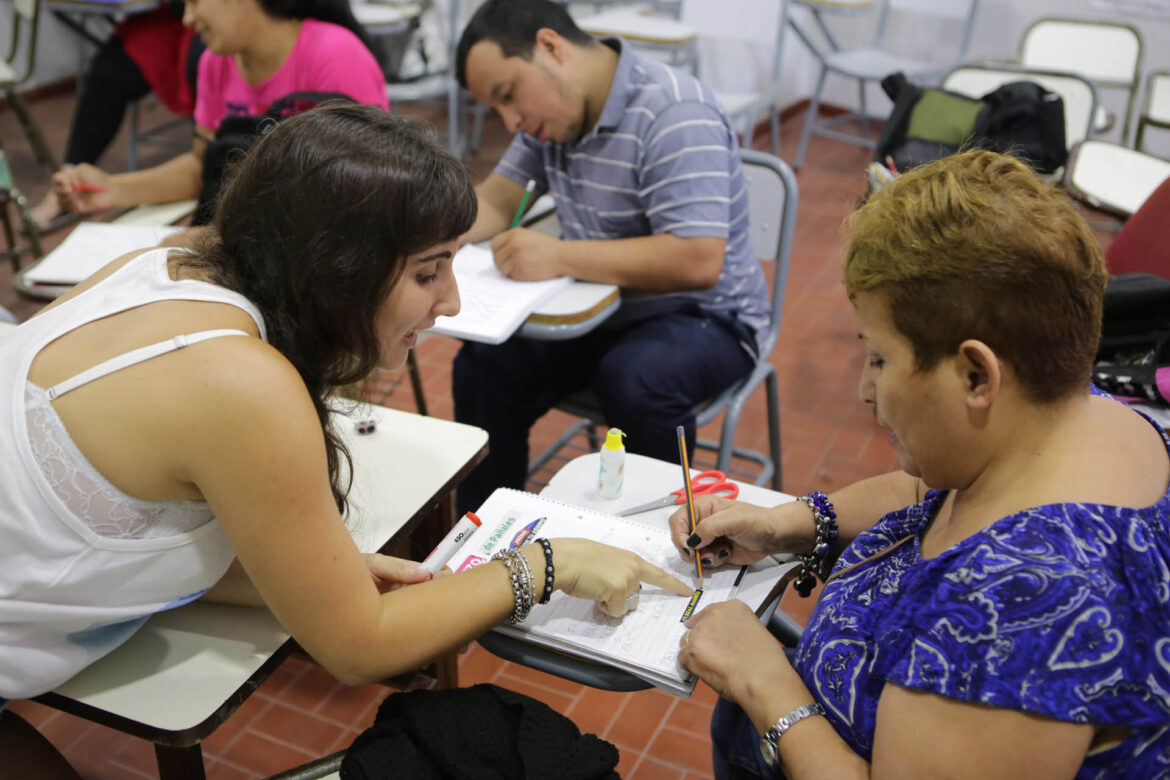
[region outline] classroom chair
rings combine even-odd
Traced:
[[[1126,95],[1125,110],[1120,137],[1122,143],[1128,142],[1133,104],[1138,91],[1142,66],[1143,46],[1140,34],[1133,25],[1078,19],[1049,17],[1037,20],[1030,25],[1021,39],[1018,61],[1024,67],[1036,70],[1072,72],[1087,77],[1099,90],[1106,88],[1125,91]],[[1116,122],[1100,103],[1094,117],[1093,132],[1097,134],[1108,132]]]
[[[771,319],[768,328],[759,337],[759,360],[750,374],[696,409],[697,427],[701,427],[724,415],[719,442],[698,438],[695,446],[716,452],[715,468],[728,473],[732,456],[753,462],[760,467],[754,484],[764,485],[770,481],[773,489],[781,490],[780,410],[777,371],[769,360],[778,338],[798,201],[797,183],[789,166],[778,157],[751,149],[740,149],[748,191],[750,240],[756,256],[763,261],[775,260],[775,267],[771,290]],[[578,434],[584,431],[590,438],[592,450],[598,448],[596,427],[605,425],[598,398],[591,390],[583,390],[564,400],[557,408],[582,419],[572,425],[551,445],[529,463],[529,475],[538,471]],[[761,384],[765,384],[768,421],[769,454],[765,454],[735,445],[736,432],[744,404]]]
[[[1125,219],[1135,214],[1170,175],[1170,162],[1120,145],[1088,138],[1074,146],[1066,166],[1063,182],[1070,194],[1097,209]],[[1165,210],[1163,216],[1170,214],[1170,210]]]
[[[972,97],[979,98],[1005,84],[1020,81],[1031,81],[1061,96],[1064,108],[1066,144],[1070,148],[1090,135],[1097,105],[1097,91],[1093,83],[1083,76],[1068,72],[1035,70],[1008,63],[962,65],[952,70],[943,78],[942,85],[945,89]]]
[[[478,150],[486,108],[474,100],[468,92],[460,87],[455,75],[455,51],[462,31],[461,24],[464,7],[460,0],[446,0],[446,6],[440,9],[433,0],[421,0],[417,5],[419,17],[424,24],[428,16],[444,12],[440,22],[443,35],[445,65],[427,73],[415,81],[387,83],[386,89],[392,112],[400,105],[410,103],[429,105],[445,105],[447,117],[447,135],[449,148],[463,159]],[[469,116],[473,127],[468,131]]]
[[[32,74],[36,59],[37,41],[40,13],[40,0],[12,0],[9,22],[10,30],[9,49],[0,62],[0,87],[16,114],[19,122],[34,151],[37,161],[54,173],[59,166],[18,89]]]
[[[816,135],[873,149],[877,143],[869,134],[864,92],[867,82],[879,82],[890,73],[901,72],[913,80],[927,80],[945,72],[965,60],[973,32],[973,26],[980,0],[885,0],[881,8],[874,40],[869,46],[853,49],[823,49],[803,28],[793,26],[819,62],[820,72],[807,114],[793,166],[797,171],[801,168],[811,137]],[[935,50],[947,52],[946,59],[940,62],[908,56],[886,37],[891,9],[898,11],[912,20],[916,30],[933,29],[935,25],[959,26],[959,42],[949,47],[939,40]],[[860,92],[859,111],[819,121],[818,116],[827,77],[830,73],[857,80]],[[840,123],[861,119],[862,134],[845,133],[834,129]]]
[[[1126,273],[1148,273],[1157,275],[1165,279],[1170,279],[1170,229],[1167,225],[1166,215],[1170,213],[1170,177],[1161,182],[1123,225],[1105,252],[1106,266],[1111,275]]]
[[[1156,71],[1148,74],[1146,81],[1142,108],[1138,119],[1133,148],[1142,151],[1143,149],[1144,133],[1147,126],[1163,129],[1170,129],[1170,72],[1162,71]]]
[[[681,20],[681,0],[654,0],[638,3],[597,1],[588,3],[598,12],[585,15],[577,15],[574,20],[582,30],[596,37],[620,36],[636,47],[662,54],[668,63],[697,75],[699,62],[698,47],[698,30]],[[611,6],[603,10],[598,10],[604,6]]]

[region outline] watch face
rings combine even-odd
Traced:
[[[768,766],[775,768],[778,764],[778,753],[776,744],[765,735],[760,741],[760,749],[763,757]]]

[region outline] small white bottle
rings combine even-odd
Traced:
[[[622,440],[625,435],[620,429],[610,428],[600,452],[599,496],[604,499],[615,499],[620,497],[622,487],[624,472],[625,449]]]

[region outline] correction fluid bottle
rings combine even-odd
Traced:
[[[625,435],[620,429],[610,428],[600,452],[599,493],[603,499],[615,499],[620,496],[622,487],[624,472],[625,449],[622,440]]]

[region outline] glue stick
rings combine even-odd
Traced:
[[[620,429],[610,428],[600,452],[599,495],[605,499],[615,499],[620,497],[622,487],[624,472],[625,449],[622,440],[625,435]]]

